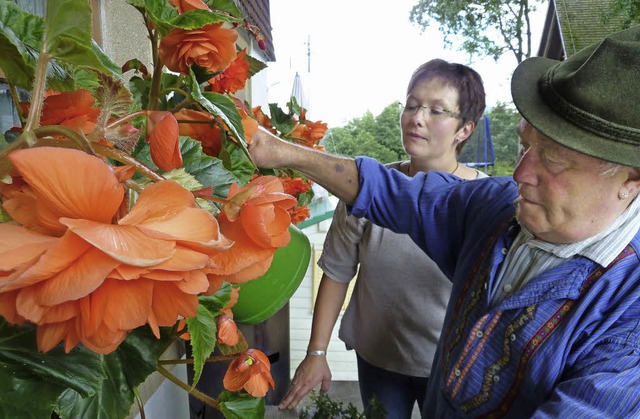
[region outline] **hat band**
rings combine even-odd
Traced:
[[[553,66],[541,80],[541,85],[540,92],[547,105],[563,117],[579,127],[596,135],[622,143],[636,145],[640,142],[640,129],[633,128],[611,122],[583,110],[566,101],[562,95],[554,88],[553,81],[553,76],[557,66]]]

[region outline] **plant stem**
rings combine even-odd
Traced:
[[[169,380],[184,390],[189,394],[195,397],[202,402],[214,407],[220,411],[220,406],[216,400],[197,390],[189,386],[166,369],[162,366],[158,364],[157,369],[158,373],[159,372]]]
[[[158,363],[160,365],[168,365],[189,364],[193,364],[195,361],[191,358],[187,359],[175,359],[159,360]],[[237,358],[237,354],[231,355],[213,356],[205,359],[204,363],[213,362],[218,362],[227,360],[231,360]]]
[[[126,164],[134,165],[139,173],[155,182],[165,180],[165,178],[158,174],[150,168],[126,153],[118,149],[98,143],[93,143],[94,147],[97,153],[113,159],[121,163]]]
[[[44,100],[44,96],[46,89],[46,79],[48,63],[51,57],[45,52],[41,51],[39,55],[35,69],[35,74],[29,113],[25,127],[25,131],[30,131],[40,126],[40,119]]]

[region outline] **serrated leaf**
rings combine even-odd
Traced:
[[[169,22],[174,28],[178,28],[186,30],[193,30],[207,25],[216,23],[238,21],[228,16],[205,10],[189,10],[171,19]]]
[[[225,307],[229,303],[233,286],[227,282],[223,282],[220,289],[212,295],[208,296],[201,295],[198,299],[199,301],[199,305],[202,305],[215,315]]]
[[[294,129],[295,125],[291,115],[285,112],[279,107],[277,103],[270,103],[269,107],[271,118],[271,122],[274,127],[281,133],[286,134],[290,132]]]
[[[180,142],[180,147],[183,159],[183,166],[185,170],[194,176],[198,182],[204,186],[212,186],[214,195],[220,197],[227,197],[230,184],[239,182],[238,177],[224,166],[222,161],[216,158],[204,154],[200,142],[187,137],[181,137]]]
[[[43,44],[43,50],[51,56],[76,65],[92,68],[105,73],[119,76],[119,69],[100,49],[92,39],[91,29],[92,15],[91,8],[86,0],[58,0],[47,2],[47,6],[44,24],[45,30]]]
[[[249,394],[224,391],[219,394],[217,401],[220,405],[221,410],[227,419],[260,419],[265,417],[265,398],[255,398]]]
[[[264,62],[253,57],[247,54],[246,56],[245,54],[245,60],[249,62],[249,77],[253,76],[264,69],[268,67],[268,65]]]
[[[239,180],[238,186],[243,186],[249,181],[255,172],[255,166],[243,149],[239,148],[235,142],[227,141],[223,143],[223,147],[219,155],[219,157],[224,163],[225,168],[235,175]]]
[[[242,13],[234,0],[208,0],[210,1],[205,1],[209,6],[212,10],[217,11],[223,12],[229,15],[238,19],[242,19]]]
[[[234,102],[227,96],[213,92],[202,93],[194,72],[190,70],[191,88],[191,92],[194,99],[208,111],[213,115],[220,117],[232,133],[234,137],[244,142],[244,129],[242,125],[242,120],[239,112]]]
[[[193,365],[194,375],[192,385],[195,387],[200,378],[206,360],[214,350],[217,343],[217,327],[215,314],[202,305],[198,305],[196,317],[186,319],[192,349],[192,353],[194,361]]]

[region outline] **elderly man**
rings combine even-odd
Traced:
[[[347,159],[320,153],[281,141],[263,131],[256,135],[249,150],[260,167],[289,167],[305,173],[351,205],[351,212],[393,230],[409,234],[453,282],[453,290],[434,363],[423,417],[612,417],[640,417],[640,199],[636,199],[640,188],[640,26],[612,35],[561,62],[537,57],[523,61],[513,73],[512,97],[523,118],[518,130],[523,151],[512,178],[491,178],[464,182],[446,173],[432,172],[409,178],[368,158]]]

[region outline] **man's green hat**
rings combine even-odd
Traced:
[[[551,139],[573,150],[608,161],[634,167],[640,167],[640,26],[636,26],[614,34],[576,53],[563,61],[537,57],[526,59],[516,69],[512,78],[511,89],[514,102],[519,112],[532,126]]]

